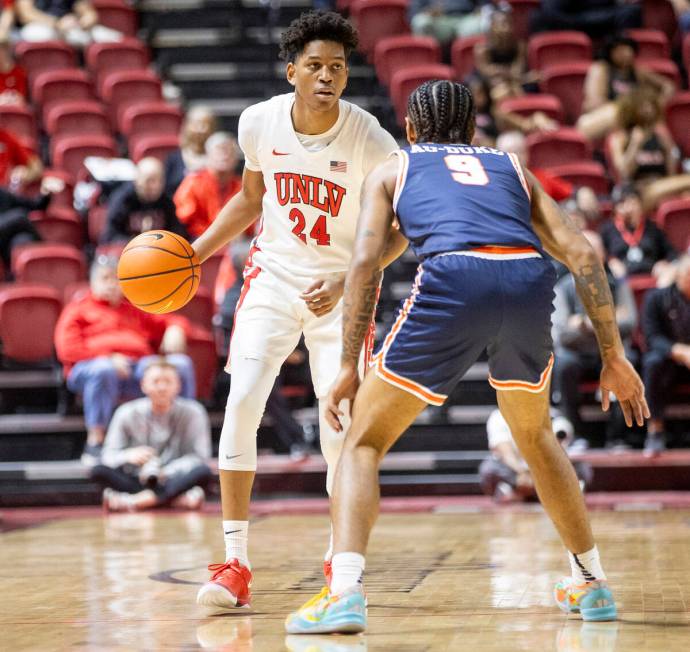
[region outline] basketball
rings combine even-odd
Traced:
[[[124,249],[118,263],[118,279],[124,295],[134,305],[146,312],[160,314],[178,310],[191,300],[199,285],[201,272],[199,259],[189,243],[182,237],[165,230],[156,230],[142,233],[131,240]]]

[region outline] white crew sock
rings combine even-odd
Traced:
[[[355,585],[361,581],[365,566],[365,557],[358,553],[346,552],[333,555],[332,560],[332,567],[333,573],[330,590],[332,594],[338,594]]]
[[[247,549],[248,533],[248,521],[232,520],[223,520],[222,522],[226,554],[226,562],[236,558],[242,564],[251,569],[248,559]]]
[[[331,522],[330,527],[330,534],[329,545],[327,550],[324,556],[324,561],[328,561],[332,559],[333,553],[333,543],[334,539],[333,534],[333,526]]]
[[[572,577],[579,582],[587,582],[595,580],[606,580],[606,576],[601,566],[598,549],[595,545],[591,550],[576,555],[570,552],[568,553],[571,569]]]

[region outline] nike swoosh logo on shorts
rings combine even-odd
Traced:
[[[274,147],[272,154],[275,156],[284,156],[291,155],[288,153],[284,153],[276,151]]]

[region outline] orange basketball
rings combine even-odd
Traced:
[[[199,260],[191,246],[183,237],[164,230],[156,230],[142,233],[131,240],[124,249],[118,264],[118,278],[124,295],[133,304],[143,311],[151,313],[168,313],[183,307],[194,295],[199,285],[201,272]]]

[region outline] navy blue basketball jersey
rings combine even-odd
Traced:
[[[416,144],[399,150],[401,160],[393,205],[401,230],[420,259],[444,252],[469,250],[476,247],[493,245],[514,247],[529,246],[543,253],[541,244],[532,227],[529,188],[517,156],[488,147],[438,144]]]

